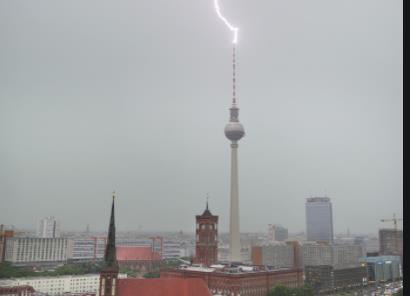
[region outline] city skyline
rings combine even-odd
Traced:
[[[0,137],[5,144],[0,146],[0,215],[3,223],[23,227],[35,225],[38,219],[51,215],[60,220],[62,229],[104,228],[107,201],[113,188],[118,192],[117,209],[123,213],[117,229],[132,230],[136,228],[193,231],[193,216],[202,209],[208,192],[213,213],[219,216],[221,232],[227,231],[229,222],[229,151],[221,129],[226,123],[226,109],[230,100],[230,51],[229,35],[215,18],[211,2],[188,3],[181,0],[173,6],[164,1],[135,3],[125,0],[122,6],[92,2],[87,4],[67,3],[65,9],[47,0],[35,3],[5,2],[0,4],[0,42],[5,45],[0,54]],[[305,231],[304,200],[310,196],[330,196],[333,206],[334,232],[375,232],[384,226],[379,220],[396,214],[402,217],[402,18],[400,2],[366,1],[365,5],[353,2],[328,5],[317,0],[308,5],[298,1],[299,13],[292,3],[270,3],[259,1],[256,6],[243,2],[223,1],[232,19],[241,24],[241,38],[238,45],[238,97],[249,137],[240,147],[240,212],[242,232],[267,231],[267,224],[280,223],[292,232]],[[101,8],[93,19],[88,17],[96,7]]]

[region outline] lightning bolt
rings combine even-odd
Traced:
[[[225,24],[229,29],[229,30],[233,32],[234,35],[233,40],[233,44],[236,44],[237,42],[238,36],[238,32],[239,28],[232,26],[230,22],[221,14],[221,12],[219,4],[219,0],[214,0],[214,4],[216,12],[218,16]]]

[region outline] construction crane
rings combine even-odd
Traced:
[[[382,219],[379,221],[384,222],[393,222],[394,224],[394,228],[397,233],[397,221],[403,221],[403,219],[401,218],[396,218],[396,214],[394,212],[393,217],[392,219]]]
[[[396,214],[394,212],[392,219],[382,219],[379,221],[384,222],[393,222],[394,226],[395,236],[395,244],[396,252],[398,252],[399,248],[399,236],[397,226],[397,222],[399,221],[403,221],[403,219],[401,218],[396,218]]]

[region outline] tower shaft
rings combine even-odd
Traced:
[[[239,108],[237,107],[236,92],[236,61],[235,44],[233,50],[233,56],[232,60],[233,64],[233,76],[232,80],[233,84],[232,103],[230,110],[230,118],[228,123],[225,127],[225,135],[231,142],[231,164],[230,209],[230,251],[229,258],[231,262],[241,262],[241,248],[240,241],[239,218],[239,206],[238,173],[238,159],[237,154],[238,146],[238,142],[245,134],[244,128],[239,121]]]
[[[237,155],[238,145],[236,141],[232,141],[231,148],[231,172],[230,205],[230,262],[241,262],[241,249],[240,240],[239,217],[239,200],[238,177],[238,159]]]

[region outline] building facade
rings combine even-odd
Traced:
[[[116,252],[117,260],[120,268],[122,267],[126,267],[132,270],[143,272],[150,272],[156,267],[160,267],[161,258],[159,253],[154,251],[151,246],[139,246],[135,247],[125,246],[116,246]]]
[[[14,231],[9,229],[5,229],[4,224],[0,225],[0,263],[4,261],[5,261],[6,249],[6,241],[10,238],[14,237]]]
[[[49,295],[54,296],[61,295],[64,293],[90,293],[98,295],[99,279],[99,274],[87,274],[85,275],[69,275],[65,276],[43,277],[33,277],[17,278],[5,280],[0,281],[0,287],[5,286],[14,286],[18,287],[23,286],[29,286],[33,287],[36,292],[40,292]],[[125,278],[128,276],[125,274],[119,274],[118,277],[121,278]]]
[[[287,229],[281,225],[277,224],[271,225],[273,224],[269,224],[268,239],[269,242],[280,241],[285,241],[287,238],[288,240],[288,229]]]
[[[42,219],[38,222],[37,229],[37,237],[42,238],[55,238],[60,237],[60,225],[58,221],[52,216],[50,216]]]
[[[195,263],[202,264],[206,266],[210,266],[218,261],[218,216],[212,215],[208,207],[208,202],[206,208],[202,215],[196,215],[196,253],[194,261]]]
[[[327,265],[331,266],[335,269],[342,269],[359,266],[362,255],[362,247],[359,245],[351,244],[335,245],[331,245],[320,243],[313,243],[311,242],[303,244],[302,248],[303,252],[303,266],[316,266]]]
[[[334,236],[333,233],[333,222],[332,205],[329,197],[314,197],[310,198],[307,198],[305,205],[306,215],[306,223],[307,241],[321,241],[331,243],[333,243]]]
[[[399,256],[378,256],[376,257],[370,257],[362,258],[361,263],[367,267],[368,280],[371,282],[384,282],[397,280],[402,277],[400,258]]]
[[[303,269],[266,270],[255,270],[247,272],[238,272],[234,273],[221,271],[217,271],[212,269],[188,269],[178,269],[162,270],[160,273],[161,278],[198,278],[204,280],[212,294],[213,295],[246,296],[264,296],[279,283],[292,288],[303,286]]]
[[[6,245],[6,251],[5,260],[15,265],[25,266],[40,265],[50,263],[57,263],[66,262],[71,251],[73,242],[65,238],[44,238],[14,237],[7,240]]]
[[[365,266],[360,266],[348,268],[338,269],[334,269],[333,266],[327,265],[318,265],[316,266],[305,266],[305,282],[311,286],[315,292],[315,294],[321,293],[331,292],[336,290],[363,287],[367,285],[367,274]]]
[[[76,238],[72,239],[73,242],[71,252],[69,255],[69,259],[76,261],[89,261],[100,260],[103,258],[106,244],[106,237],[85,237],[83,238]]]
[[[271,267],[275,269],[284,268],[292,268],[295,266],[294,253],[294,246],[290,245],[283,242],[278,242],[274,243],[260,246],[253,246],[251,252],[252,264],[259,265],[265,265]]]
[[[380,255],[387,255],[400,256],[402,263],[403,253],[403,231],[401,230],[389,229],[380,229],[379,232],[379,251]]]

